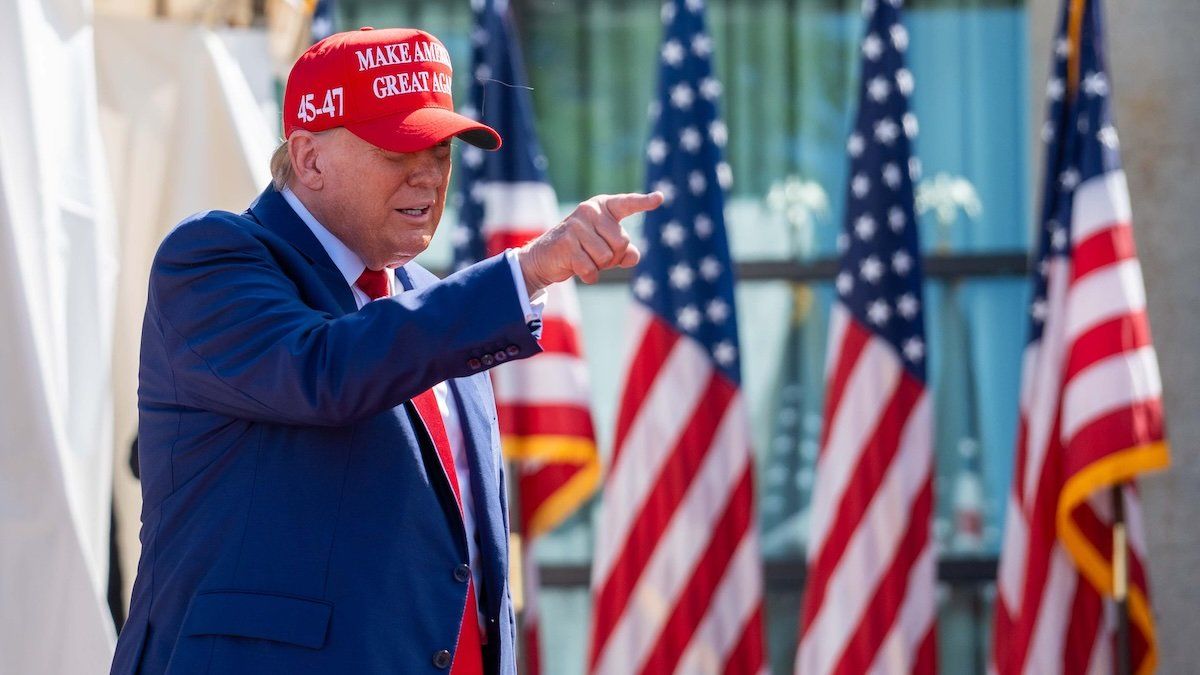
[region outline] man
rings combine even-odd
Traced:
[[[538,352],[540,289],[574,275],[593,282],[601,269],[635,264],[639,255],[618,223],[622,217],[659,206],[661,194],[602,196],[584,202],[567,219],[536,240],[439,281],[411,260],[427,248],[442,215],[450,173],[450,138],[494,150],[502,142],[494,130],[452,112],[450,64],[440,41],[421,30],[362,30],[321,40],[300,58],[289,76],[284,101],[286,142],[273,161],[274,182],[245,213],[207,212],[184,221],[164,240],[153,263],[142,344],[139,397],[143,503],[142,554],[129,617],[113,661],[113,673],[515,673],[514,620],[507,585],[507,510],[489,367]]]

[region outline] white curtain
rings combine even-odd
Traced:
[[[118,226],[120,271],[117,285],[116,324],[112,355],[115,410],[117,526],[126,599],[139,556],[140,487],[128,469],[129,445],[137,432],[136,395],[140,335],[150,263],[162,237],[183,217],[202,210],[219,209],[240,212],[269,181],[269,158],[278,134],[279,119],[266,34],[262,30],[220,29],[170,20],[100,14],[96,19],[96,65],[101,129],[105,143]]]
[[[105,605],[110,508],[112,411],[110,354],[115,296],[115,236],[97,121],[91,0],[7,0],[0,9],[0,531],[0,671],[16,673],[91,673],[106,670],[115,634]]]

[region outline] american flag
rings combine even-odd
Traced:
[[[1048,88],[1048,118],[1042,131],[1047,157],[1038,251],[1034,267],[1029,339],[1023,358],[1020,417],[1013,486],[1008,505],[998,581],[992,671],[998,673],[1114,673],[1117,612],[1112,602],[1115,500],[1122,499],[1127,534],[1129,655],[1133,673],[1152,673],[1156,659],[1146,571],[1146,553],[1139,498],[1132,481],[1140,472],[1165,467],[1169,460],[1164,437],[1160,378],[1146,314],[1146,299],[1133,238],[1128,193],[1112,119],[1104,58],[1101,2],[1068,2],[1056,42],[1052,76]]]
[[[712,39],[705,30],[702,1],[670,0],[663,5],[664,41],[662,45],[658,103],[652,105],[653,131],[647,149],[647,184],[665,195],[664,206],[646,215],[643,257],[634,272],[631,332],[633,345],[617,419],[613,454],[606,479],[592,576],[594,605],[589,671],[596,674],[665,673],[758,673],[764,668],[761,574],[754,500],[752,450],[746,408],[741,390],[733,272],[723,217],[724,194],[731,172],[720,159],[727,132],[716,111],[721,87],[711,70]]]
[[[908,108],[914,81],[904,62],[909,36],[901,21],[901,0],[864,1],[866,29],[861,45],[862,63],[859,111],[848,144],[851,174],[843,233],[839,233],[840,267],[836,279],[837,297],[831,312],[824,421],[811,508],[807,579],[794,672],[806,675],[829,673],[931,673],[935,670],[936,550],[931,536],[933,452],[931,398],[928,394],[920,253],[912,187],[919,169],[911,150],[918,122]]]
[[[331,35],[336,32],[335,23],[337,8],[337,0],[307,0],[306,5],[311,17],[310,24],[310,33],[312,42],[315,43]]]
[[[525,602],[522,625],[526,671],[532,675],[539,671],[537,581],[535,551],[536,541],[563,521],[593,494],[599,482],[600,467],[591,417],[588,378],[579,335],[579,307],[574,284],[569,281],[546,289],[541,342],[543,353],[524,361],[512,363],[492,373],[504,454],[516,464],[520,528],[525,538]],[[557,197],[546,176],[547,162],[537,138],[530,92],[506,0],[475,0],[474,13],[471,105],[463,112],[494,127],[504,139],[504,146],[494,153],[463,146],[459,227],[454,232],[455,264],[460,268],[536,237],[559,221]]]

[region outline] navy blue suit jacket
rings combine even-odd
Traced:
[[[466,597],[467,538],[450,487],[428,437],[407,400],[439,382],[448,380],[457,397],[470,465],[483,580],[479,595],[487,629],[489,672],[515,673],[515,622],[507,588],[508,520],[489,366],[540,351],[523,314],[509,265],[500,255],[440,281],[412,263],[397,272],[415,290],[357,308],[350,288],[310,231],[276,190],[267,189],[246,213],[208,212],[183,221],[163,242],[153,262],[142,340],[139,395],[142,510],[141,553],[130,613],[112,662],[112,673],[445,673],[446,651],[453,655]]]

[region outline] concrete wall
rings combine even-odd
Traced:
[[[1167,472],[1141,481],[1148,538],[1153,602],[1158,621],[1162,673],[1194,672],[1200,660],[1200,630],[1195,623],[1200,604],[1200,423],[1200,338],[1196,313],[1200,306],[1200,142],[1200,44],[1194,33],[1200,26],[1200,3],[1195,0],[1156,0],[1149,2],[1105,0],[1110,74],[1124,166],[1128,175],[1136,237],[1147,285],[1149,312],[1164,383],[1168,431],[1173,453],[1173,467]],[[1037,132],[1044,114],[1040,93],[1044,91],[1050,51],[1049,42],[1057,23],[1062,0],[1030,0],[1031,87],[1033,131]],[[1033,156],[1040,165],[1043,156],[1039,150]]]

